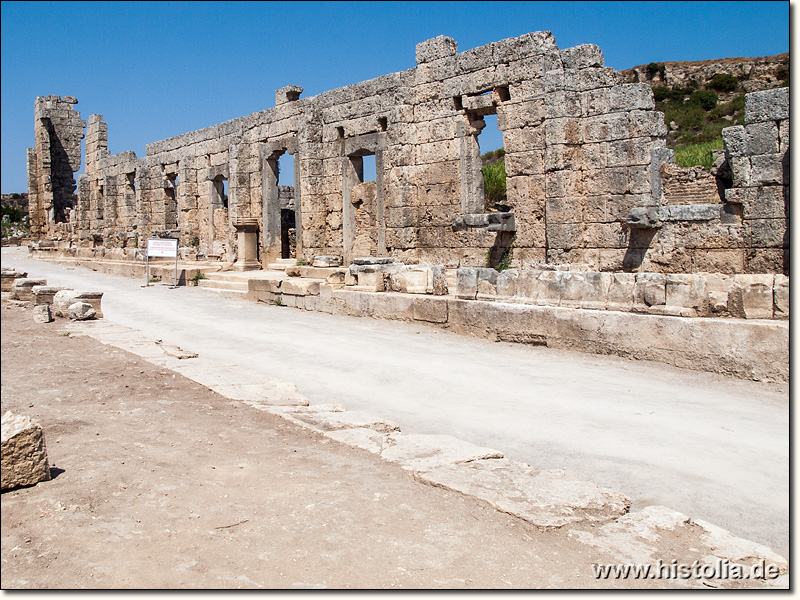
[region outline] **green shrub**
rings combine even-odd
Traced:
[[[730,92],[735,90],[738,88],[739,82],[738,78],[732,75],[724,73],[717,73],[710,79],[709,86],[713,89],[724,92]]]
[[[708,111],[714,109],[717,105],[719,97],[715,92],[708,90],[695,90],[690,97],[689,102],[694,105],[700,106],[703,110]]]
[[[505,152],[504,148],[499,148],[499,149],[492,151],[487,152],[480,156],[484,162],[494,162],[501,159],[505,156]]]
[[[664,86],[654,86],[652,89],[655,102],[661,102],[672,97],[670,96],[671,90]]]
[[[647,65],[646,70],[647,75],[648,79],[653,79],[658,73],[660,79],[664,80],[666,76],[666,67],[662,64],[652,62]]]
[[[499,161],[482,167],[482,171],[484,182],[484,189],[485,205],[487,209],[497,203],[506,200],[506,174],[504,161]]]
[[[739,111],[743,111],[745,104],[745,95],[739,95],[730,101],[718,105],[711,113],[714,118],[720,118],[724,116],[733,116]]]
[[[790,76],[790,73],[788,65],[781,65],[776,72],[776,78],[780,80],[788,80]]]
[[[685,168],[695,166],[701,166],[709,170],[713,164],[713,151],[723,149],[723,139],[720,137],[712,141],[698,144],[677,146],[674,148],[676,164]]]

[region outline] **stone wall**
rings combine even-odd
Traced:
[[[237,258],[236,224],[255,219],[258,229],[258,259],[264,265],[281,256],[281,211],[287,208],[278,162],[283,153],[294,155],[294,194],[296,254],[309,262],[318,255],[342,256],[349,265],[356,251],[448,267],[485,266],[510,255],[513,266],[525,269],[548,264],[579,264],[597,271],[745,272],[758,264],[738,257],[753,247],[735,208],[694,199],[676,205],[669,199],[678,197],[659,167],[671,161],[662,114],[655,111],[651,88],[645,83],[624,84],[622,74],[604,66],[602,51],[592,44],[559,50],[550,32],[536,32],[458,53],[456,41],[443,35],[416,45],[416,67],[302,99],[299,85],[278,89],[274,108],[147,145],[143,159],[131,153],[107,156],[107,130],[99,115],[91,116],[87,142],[87,173],[79,185],[80,204],[76,216],[77,243],[126,250],[153,235],[176,237],[182,248],[195,247],[197,257],[232,261]],[[509,212],[485,212],[479,140],[487,115],[495,115],[504,140]],[[366,213],[363,208],[364,160],[374,155],[376,178]],[[659,228],[639,226],[642,210]]]
[[[35,105],[35,148],[28,149],[27,158],[30,226],[33,239],[54,234],[54,225],[69,222],[69,210],[73,203],[72,195],[76,192],[73,173],[79,170],[81,162],[81,140],[84,136],[83,130],[86,124],[74,109],[77,100],[70,96],[37,97]]]
[[[745,108],[745,125],[726,128],[723,132],[727,160],[732,170],[732,187],[725,191],[725,200],[742,215],[745,234],[748,240],[744,258],[746,272],[789,272],[789,88],[747,94]]]

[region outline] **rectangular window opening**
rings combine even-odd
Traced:
[[[285,186],[294,186],[294,156],[285,151],[278,159],[278,185]]]
[[[502,131],[498,130],[497,115],[486,115],[482,118],[486,124],[479,135],[479,146],[481,154],[481,172],[483,181],[484,203],[484,212],[508,212],[512,209],[507,202],[506,183],[505,154]]]

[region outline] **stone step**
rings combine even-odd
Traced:
[[[230,298],[247,299],[247,291],[220,288],[208,287],[201,288],[205,291],[212,292],[219,295]]]
[[[282,271],[288,266],[294,266],[296,263],[296,259],[278,259],[283,262],[269,263],[267,266],[269,270]]]
[[[205,289],[222,290],[228,290],[240,292],[246,294],[248,290],[248,284],[247,280],[241,281],[207,278],[209,279],[202,279],[198,281],[198,286]]]

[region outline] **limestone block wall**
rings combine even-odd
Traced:
[[[789,319],[789,277],[782,275],[668,274],[647,272],[633,273],[622,273],[511,269],[501,272],[486,268],[459,268],[456,293],[458,298],[466,300],[484,300],[599,310],[610,310],[682,317],[728,317],[752,319]]]
[[[75,191],[75,184],[73,173],[79,170],[81,162],[81,140],[84,136],[85,123],[74,109],[77,100],[70,96],[51,96],[37,98],[35,104],[35,148],[28,150],[28,162],[29,212],[32,238],[36,239],[54,232],[54,225],[69,222],[69,208],[72,204],[72,196]]]
[[[727,160],[732,170],[732,187],[725,192],[725,201],[741,212],[745,239],[744,271],[753,273],[766,272],[789,273],[789,87],[770,90],[751,93],[746,96],[745,111],[745,125],[726,128],[723,132]]]
[[[100,115],[92,115],[87,133],[87,175],[80,180],[75,243],[127,250],[154,235],[177,237],[184,254],[224,261],[237,259],[237,226],[255,218],[258,228],[258,260],[265,265],[286,252],[286,220],[280,214],[288,205],[281,191],[287,179],[279,170],[281,155],[294,155],[295,254],[310,262],[316,256],[341,256],[348,265],[357,254],[388,255],[408,263],[484,267],[510,257],[513,266],[526,269],[556,264],[578,265],[597,271],[722,272],[775,271],[777,262],[762,258],[762,249],[777,250],[761,231],[774,231],[779,219],[743,209],[745,202],[700,201],[708,189],[670,186],[670,152],[665,147],[666,128],[647,83],[624,84],[620,73],[604,66],[602,51],[593,44],[560,50],[550,32],[535,32],[459,53],[456,41],[443,35],[416,45],[416,67],[305,98],[299,85],[277,89],[274,108],[147,145],[145,158],[129,153],[107,156],[107,127]],[[480,158],[482,133],[488,115],[496,115],[505,148],[508,194],[503,213],[485,206]],[[762,179],[742,180],[742,160],[732,155],[734,190],[772,185]],[[40,154],[31,153],[30,179],[39,182]],[[365,162],[375,161],[375,183],[364,182]],[[748,158],[753,169],[766,164],[760,156]],[[364,195],[365,185],[374,186],[374,194]],[[746,126],[763,127],[762,120]]]

